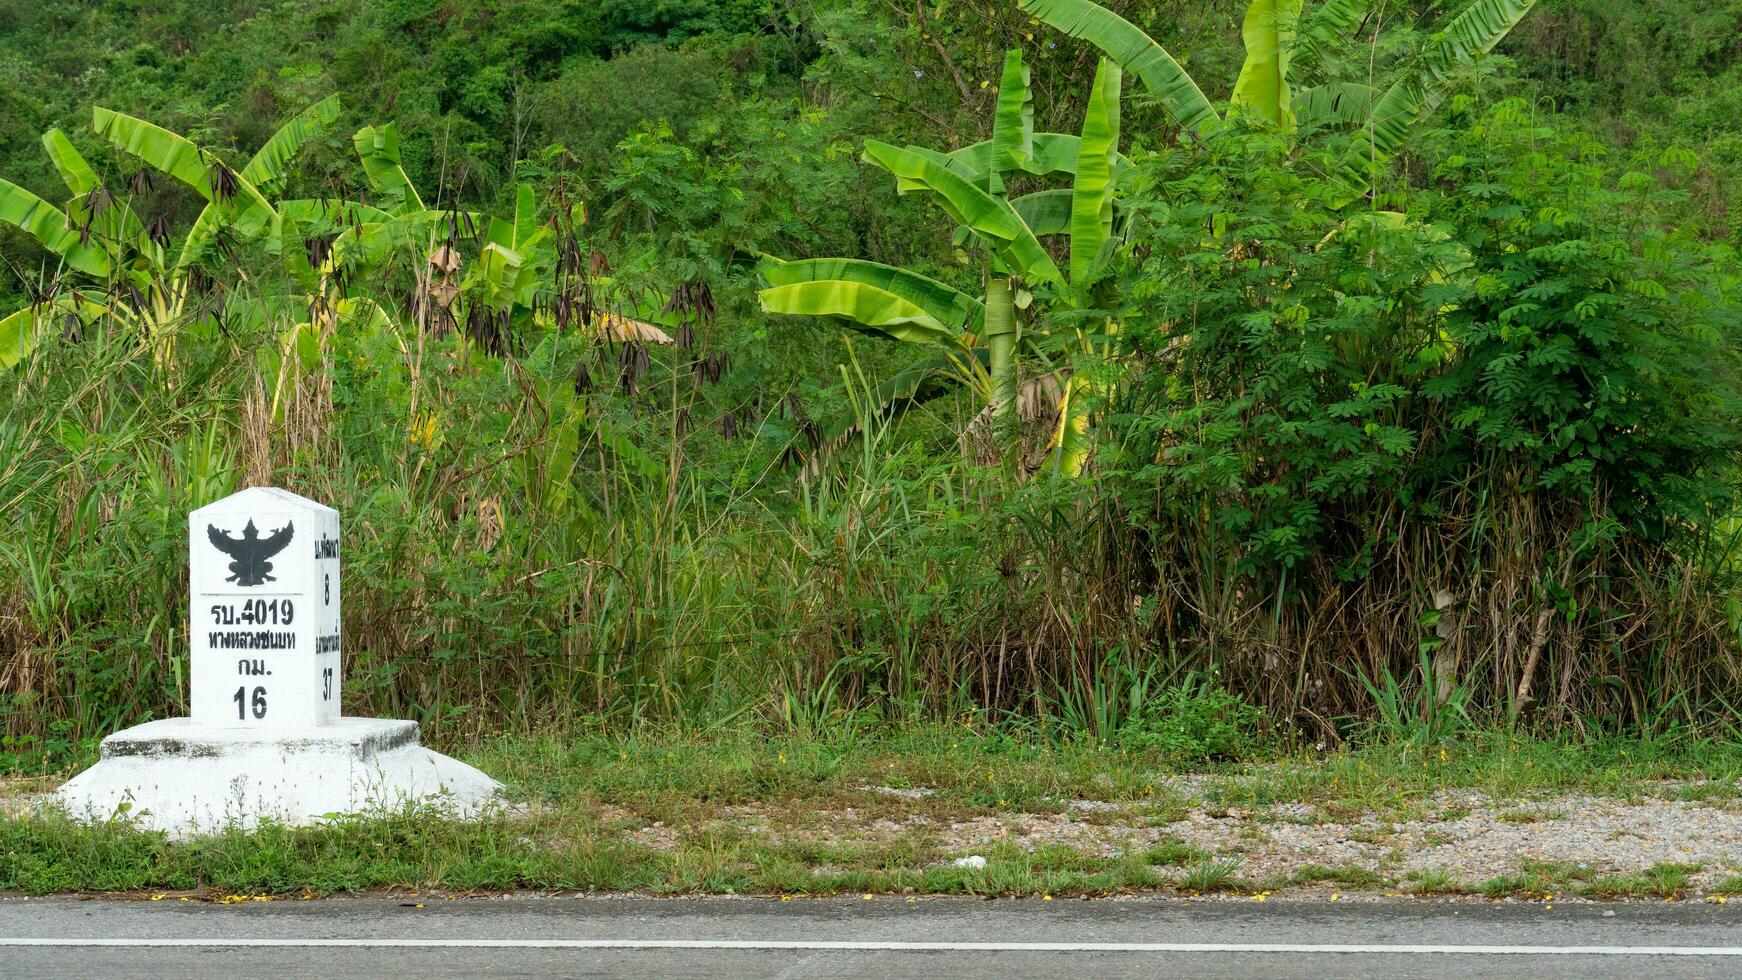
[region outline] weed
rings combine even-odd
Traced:
[[[1207,857],[1196,862],[1175,880],[1175,887],[1183,891],[1203,893],[1229,890],[1236,886],[1236,875],[1242,862],[1234,858],[1219,859]]]
[[[1691,876],[1701,870],[1700,865],[1679,863],[1660,863],[1639,872],[1606,875],[1592,878],[1582,889],[1585,894],[1597,897],[1679,897],[1688,891]]]
[[[1179,841],[1170,841],[1156,844],[1147,849],[1142,856],[1146,863],[1159,866],[1178,867],[1191,863],[1201,864],[1211,860],[1211,855],[1202,849]]]
[[[1435,745],[1456,737],[1472,723],[1469,713],[1470,691],[1464,684],[1447,685],[1437,676],[1432,655],[1423,649],[1417,665],[1418,678],[1413,694],[1405,690],[1405,682],[1394,676],[1389,668],[1384,668],[1377,683],[1363,674],[1358,677],[1370,699],[1375,712],[1374,730],[1383,740],[1394,744]]]
[[[1332,866],[1309,864],[1294,871],[1289,880],[1293,883],[1304,884],[1333,883],[1353,888],[1379,888],[1386,883],[1384,876],[1374,871],[1352,864]]]
[[[1418,894],[1462,893],[1465,889],[1461,877],[1454,868],[1438,867],[1413,871],[1405,875],[1405,879],[1409,884],[1409,890]]]
[[[1549,893],[1547,883],[1535,876],[1520,873],[1496,876],[1479,882],[1475,887],[1476,891],[1489,898],[1522,897],[1539,897]]]

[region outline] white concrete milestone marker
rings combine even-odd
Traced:
[[[191,718],[196,725],[220,728],[291,729],[330,724],[340,716],[340,560],[338,511],[294,494],[273,488],[250,488],[193,512],[189,521],[190,559]]]
[[[286,491],[259,487],[242,491],[190,514],[190,717],[147,722],[103,739],[100,763],[63,785],[57,800],[73,817],[89,820],[125,818],[142,827],[186,834],[257,825],[262,819],[305,825],[333,815],[418,807],[457,817],[471,816],[488,806],[501,786],[477,769],[419,746],[416,722],[340,717],[340,532],[338,511]]]

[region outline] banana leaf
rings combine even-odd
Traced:
[[[51,129],[42,136],[42,145],[71,195],[64,208],[69,227],[84,230],[102,241],[101,246],[112,261],[117,257],[111,243],[139,241],[143,225],[125,201],[111,198],[105,202],[100,213],[91,213],[91,193],[101,185],[100,179],[64,133],[58,129]]]
[[[532,188],[525,184],[518,184],[516,190],[515,212],[512,222],[493,217],[488,220],[487,240],[523,254],[529,253],[548,235],[549,229],[537,219],[536,199]]]
[[[1035,235],[1041,237],[1068,233],[1071,229],[1072,207],[1074,192],[1068,189],[1049,189],[1011,199],[1011,206]]]
[[[0,319],[0,370],[12,370],[38,345],[45,331],[51,330],[60,323],[62,317],[69,313],[78,317],[81,323],[88,324],[107,312],[107,308],[90,297],[101,295],[82,291],[55,298],[44,303],[23,308]]]
[[[1080,373],[1073,373],[1064,380],[1056,409],[1056,425],[1048,444],[1048,463],[1055,475],[1071,478],[1080,476],[1094,442],[1090,427],[1088,396],[1091,392],[1090,384]]]
[[[1028,174],[1045,176],[1057,173],[1074,174],[1081,137],[1075,134],[1038,132],[1033,134],[1031,154],[1021,169]],[[977,184],[983,184],[991,162],[992,140],[986,140],[963,147],[944,155],[951,168]],[[1117,172],[1124,173],[1131,167],[1131,160],[1121,152],[1115,158]]]
[[[1253,0],[1246,12],[1242,32],[1246,56],[1232,95],[1233,103],[1288,130],[1294,123],[1288,77],[1291,52],[1295,45],[1302,0]]]
[[[120,260],[119,244],[132,244],[144,251],[152,245],[143,235],[144,227],[130,207],[118,199],[111,199],[104,204],[100,212],[93,214],[91,210],[92,200],[89,195],[77,195],[67,201],[64,209],[69,227],[85,230],[92,244],[103,249],[112,260]]]
[[[384,220],[366,221],[349,227],[335,239],[332,249],[332,261],[355,270],[373,267],[395,249],[404,248],[427,249],[447,240],[449,229],[437,226],[449,221],[464,221],[475,227],[487,225],[489,216],[474,212],[418,211],[402,214],[384,214]],[[358,216],[368,216],[369,212],[357,210]]]
[[[29,306],[14,312],[0,319],[0,370],[10,370],[22,361],[36,345],[41,322],[53,316],[50,307]]]
[[[1476,0],[1432,35],[1413,70],[1408,70],[1375,101],[1368,123],[1344,155],[1338,174],[1358,194],[1371,186],[1379,168],[1394,157],[1417,122],[1434,109],[1445,96],[1458,71],[1493,49],[1534,6],[1537,0]]]
[[[593,417],[593,433],[602,445],[608,448],[638,475],[647,480],[663,480],[666,472],[664,463],[637,443],[627,428],[621,427],[608,415],[600,413]]]
[[[811,282],[835,281],[856,282],[892,294],[921,309],[934,321],[954,332],[979,330],[984,314],[984,307],[980,300],[931,278],[896,267],[868,261],[842,258],[829,258],[789,261],[766,257],[759,265],[758,270],[772,288]]]
[[[768,312],[791,315],[836,316],[902,341],[917,343],[951,343],[960,333],[934,317],[924,308],[895,293],[863,282],[844,280],[816,280],[769,287],[758,293],[762,308]]]
[[[395,124],[389,123],[378,128],[366,126],[355,134],[353,143],[371,186],[379,193],[397,205],[396,210],[425,211],[425,206],[401,165],[399,136]]]
[[[278,201],[278,209],[284,218],[305,225],[327,225],[341,227],[364,223],[385,223],[394,217],[387,212],[358,202],[339,199],[294,199]]]
[[[1436,31],[1421,57],[1422,67],[1436,90],[1436,98],[1444,95],[1444,87],[1461,70],[1480,56],[1490,52],[1522,19],[1536,5],[1536,0],[1476,0]]]
[[[1073,37],[1082,38],[1097,46],[1112,60],[1138,79],[1181,126],[1194,130],[1219,118],[1213,106],[1195,82],[1169,53],[1133,24],[1091,0],[1019,0],[1019,6],[1032,16]]]
[[[903,148],[867,139],[864,159],[887,169],[898,178],[898,187],[904,191],[917,187],[933,193],[951,217],[974,232],[1009,270],[1032,280],[1059,284],[1063,278],[1049,254],[1003,198],[988,194],[946,165],[914,148]]]
[[[113,261],[107,252],[96,244],[81,243],[79,234],[71,226],[67,215],[29,191],[0,178],[0,221],[18,227],[71,267],[96,277],[107,277],[113,269]]]
[[[228,201],[219,201],[214,187],[218,164],[187,139],[143,120],[96,106],[93,110],[93,129],[117,147],[190,186],[206,200],[219,203],[225,220],[241,234],[251,238],[277,222],[278,214],[250,182],[237,176],[235,197]]]
[[[1034,150],[1033,113],[1033,98],[1030,68],[1023,62],[1020,50],[1012,48],[1006,55],[995,107],[991,155],[993,163],[982,186],[992,193],[1002,193],[1001,173],[1025,168]]]
[[[278,130],[254,155],[240,173],[241,179],[263,193],[276,189],[283,179],[285,166],[305,144],[338,118],[340,111],[339,97],[335,95],[310,106]],[[210,203],[200,212],[185,239],[175,267],[183,268],[192,263],[224,224],[224,208],[216,203]],[[278,238],[283,243],[285,228],[280,227]],[[291,222],[293,232],[299,222]],[[294,247],[299,242],[291,242],[287,247]]]
[[[1291,57],[1289,71],[1295,78],[1309,85],[1318,85],[1326,80],[1328,67],[1357,39],[1357,35],[1369,20],[1373,0],[1326,0],[1301,20]]]
[[[1372,114],[1377,93],[1372,87],[1362,83],[1344,82],[1330,82],[1326,84],[1296,91],[1293,96],[1292,108],[1295,117],[1301,125],[1343,127],[1365,125]]]
[[[1044,176],[1054,173],[1073,173],[1075,168],[1079,137],[1073,134],[1051,133],[1031,133],[1028,154],[1019,168],[1025,173]],[[991,170],[994,147],[994,140],[985,140],[961,148],[944,155],[949,162],[950,167],[977,184],[984,184]]]
[[[86,195],[101,183],[94,171],[78,152],[64,132],[56,127],[43,134],[42,143],[57,172],[73,195]]]
[[[531,270],[520,252],[493,241],[483,247],[467,281],[485,305],[494,309],[506,309],[513,306],[528,281]]]
[[[1072,198],[1069,251],[1069,274],[1072,285],[1086,285],[1112,234],[1115,189],[1115,158],[1120,137],[1120,118],[1122,71],[1116,63],[1103,58],[1099,62],[1084,120]]]
[[[284,177],[287,163],[310,141],[314,139],[339,118],[341,107],[339,96],[333,95],[308,107],[284,125],[256,152],[242,171],[242,177],[263,193],[271,193],[279,189]]]

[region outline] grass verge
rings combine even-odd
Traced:
[[[1183,770],[1158,756],[936,728],[899,735],[831,741],[730,736],[496,740],[460,753],[510,786],[515,806],[496,818],[466,824],[412,811],[303,829],[275,826],[180,842],[116,824],[83,827],[57,817],[20,812],[0,821],[0,890],[36,894],[60,892],[298,896],[391,889],[487,892],[517,890],[798,895],[854,892],[1032,896],[1098,895],[1140,890],[1266,895],[1289,887],[1508,897],[1578,894],[1599,898],[1680,897],[1693,893],[1697,865],[1665,864],[1626,873],[1603,873],[1566,863],[1522,861],[1511,873],[1475,880],[1453,867],[1406,870],[1392,856],[1375,867],[1308,861],[1284,870],[1252,871],[1245,853],[1273,829],[1294,830],[1322,820],[1360,817],[1376,847],[1389,845],[1392,821],[1460,819],[1465,809],[1444,804],[1445,793],[1467,789],[1511,801],[1577,794],[1636,800],[1685,799],[1693,786],[1701,806],[1736,806],[1742,753],[1726,743],[1554,743],[1485,736],[1443,747],[1388,746]],[[1169,830],[1187,820],[1241,822],[1215,849],[1184,840]],[[51,780],[9,782],[13,810]],[[988,859],[982,869],[954,864],[970,852]],[[1706,891],[1736,891],[1736,876]]]

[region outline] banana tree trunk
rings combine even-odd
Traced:
[[[984,333],[989,355],[989,367],[994,425],[1000,438],[1014,429],[1014,411],[1016,403],[1017,377],[1015,358],[1018,336],[1018,329],[1010,278],[993,276],[988,281],[985,298]]]

